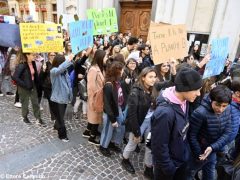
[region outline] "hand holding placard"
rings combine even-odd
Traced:
[[[169,61],[169,59],[173,57],[174,58],[176,59],[185,57],[187,54],[187,35],[185,25],[163,25],[155,26],[157,25],[153,23],[152,28],[150,24],[150,30],[149,34],[151,43],[153,56],[153,60],[155,65]]]

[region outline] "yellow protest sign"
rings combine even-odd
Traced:
[[[52,24],[32,23],[20,23],[20,32],[22,47],[24,53],[45,52],[63,52],[63,38],[61,25],[57,24]]]
[[[150,27],[150,31],[149,33],[152,50],[153,56],[153,60],[155,65],[169,61],[170,58],[176,58],[174,59],[182,58],[186,56],[187,56],[188,47],[187,44],[187,34],[185,25],[162,25],[158,26],[154,25]]]

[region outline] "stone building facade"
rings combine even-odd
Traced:
[[[46,21],[57,22],[57,7],[56,0],[32,0],[32,1],[35,5],[36,16],[38,22],[44,22]],[[29,2],[31,1],[27,0],[8,0],[9,8],[12,15],[16,15],[18,17],[23,20],[28,20],[28,19],[30,15]],[[13,11],[14,8],[14,13]]]
[[[200,43],[201,46],[205,44],[210,43],[213,38],[222,37],[229,37],[229,55],[230,59],[234,59],[234,57],[240,55],[240,23],[238,14],[238,10],[240,6],[240,0],[177,0],[179,1],[174,0],[57,0],[57,12],[58,16],[62,13],[75,13],[79,15],[79,19],[86,19],[86,9],[91,8],[101,9],[107,7],[115,7],[118,15],[119,26],[122,26],[121,18],[125,17],[124,16],[122,7],[131,2],[136,9],[145,3],[152,2],[151,9],[151,20],[155,22],[161,22],[173,24],[186,24],[187,29],[188,33],[188,39],[193,41],[193,43]],[[69,8],[71,9],[72,6],[73,11],[69,12]],[[130,14],[134,14],[134,12],[130,12]],[[137,29],[141,26],[137,25]],[[150,21],[149,17],[148,24]]]
[[[213,38],[220,37],[229,37],[229,54],[231,59],[240,54],[240,23],[238,14],[238,10],[240,6],[240,0],[159,0],[34,0],[38,11],[38,5],[40,2],[40,12],[38,12],[40,22],[49,21],[56,22],[61,14],[77,14],[80,19],[86,19],[87,9],[92,8],[100,9],[110,7],[115,7],[117,12],[118,18],[119,26],[123,27],[125,21],[134,21],[130,18],[139,7],[143,9],[137,13],[140,15],[145,13],[143,20],[139,17],[139,21],[147,23],[151,20],[155,22],[161,22],[173,24],[186,24],[188,35],[188,39],[196,43],[200,43],[200,45],[210,43]],[[12,8],[15,8],[15,14],[21,17],[28,14],[27,3],[30,0],[9,0],[9,8],[11,13]],[[148,4],[151,3],[150,10],[150,15],[146,14],[147,10],[143,8],[143,4]],[[132,28],[141,29],[140,24],[134,24]],[[141,36],[142,31],[135,31],[137,36]],[[127,31],[124,28],[119,28],[123,31]],[[124,7],[129,9],[124,11]],[[127,10],[129,14],[124,14]],[[129,10],[130,6],[133,10]],[[122,19],[127,15],[126,19]],[[146,22],[146,18],[148,18],[147,22]],[[134,29],[132,29],[133,33]]]

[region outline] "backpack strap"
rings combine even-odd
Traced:
[[[171,129],[171,135],[173,133],[175,125],[176,117],[176,113],[171,102],[166,98],[163,98],[166,100],[162,102],[158,105],[169,105],[169,108],[170,106],[173,111],[174,113],[174,118],[173,125]]]

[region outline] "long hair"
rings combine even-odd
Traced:
[[[27,55],[31,53],[23,53],[22,49],[21,47],[17,53],[17,57],[16,64],[20,64],[27,63]]]
[[[102,73],[104,69],[103,61],[106,54],[107,53],[103,50],[97,50],[95,53],[94,57],[93,58],[92,64],[90,65],[94,66],[92,65],[97,65],[100,69]]]
[[[164,78],[168,81],[169,80],[171,79],[171,72],[170,67],[169,65],[169,70],[165,75],[163,78],[163,75],[161,73],[161,68],[164,63],[162,63],[160,64],[155,66],[156,74],[157,74],[157,78],[158,78],[160,82],[164,81]]]
[[[139,75],[138,79],[136,83],[137,84],[145,90],[147,90],[151,92],[152,92],[152,87],[151,87],[148,89],[146,89],[146,87],[144,85],[143,77],[146,77],[147,74],[153,72],[156,74],[156,72],[154,68],[150,67],[147,67],[143,69]]]
[[[105,78],[105,82],[111,82],[114,86],[116,82],[120,80],[121,76],[122,68],[123,70],[124,66],[121,62],[117,61],[113,61],[109,66],[106,71]]]
[[[210,92],[212,88],[211,86],[215,83],[216,78],[215,77],[211,77],[203,80],[203,85],[200,91],[201,93],[201,97],[200,95],[201,99],[205,96],[204,95]]]
[[[60,67],[58,66],[63,63],[65,60],[65,56],[63,55],[57,54],[54,58],[52,64],[52,68],[56,67]]]
[[[138,73],[138,67],[137,69],[138,63],[132,58],[131,58],[127,60],[124,71],[122,78],[123,79],[128,78],[126,77],[130,75],[132,78],[137,79]],[[135,62],[136,63],[136,67],[134,71],[132,71],[128,68],[128,64],[131,62]]]

